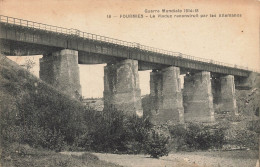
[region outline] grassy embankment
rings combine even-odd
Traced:
[[[58,151],[75,143],[76,137],[81,131],[87,129],[87,125],[83,128],[81,118],[84,113],[84,107],[77,101],[61,93],[51,86],[45,83],[34,76],[14,62],[4,56],[0,55],[0,106],[1,146],[1,161],[0,166],[12,167],[13,166],[25,167],[42,166],[76,166],[118,166],[114,164],[101,161],[95,156],[89,153],[78,156],[63,155],[59,153],[49,150],[54,150]]]

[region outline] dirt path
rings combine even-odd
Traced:
[[[147,155],[128,155],[126,154],[122,155],[116,154],[94,153],[93,154],[97,156],[101,160],[114,163],[120,165],[127,167],[255,167],[256,165],[257,157],[256,159],[257,152],[236,151],[234,152],[193,152],[173,153],[163,157],[159,159],[155,159],[151,158]],[[71,153],[74,154],[79,155],[82,153]]]
[[[174,157],[178,159],[183,159],[190,163],[193,163],[201,165],[199,166],[216,167],[255,167],[257,161],[256,152],[244,151],[235,151],[229,152],[225,151],[227,152],[194,152],[186,153],[188,152],[182,153],[177,153],[169,155],[169,158]]]
[[[199,167],[199,166],[192,164],[189,163],[184,160],[180,160],[173,158],[162,157],[159,159],[150,158],[149,156],[145,155],[140,155],[116,154],[96,153],[91,153],[97,156],[100,160],[113,163],[119,165],[126,167]],[[71,155],[71,154],[80,156],[84,152],[62,152],[62,154]]]
[[[102,160],[115,163],[126,167],[175,167],[179,166],[186,167],[190,167],[197,166],[187,162],[184,160],[178,159],[174,157],[163,157],[159,159],[150,158],[149,156],[143,155],[123,155],[109,154],[93,153],[98,156],[100,160]]]

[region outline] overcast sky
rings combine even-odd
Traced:
[[[198,57],[206,58],[233,64],[241,65],[259,69],[260,65],[259,46],[259,9],[260,2],[256,0],[235,0],[227,2],[223,0],[213,0],[201,1],[196,0],[178,1],[170,0],[166,1],[152,0],[99,0],[95,1],[91,0],[22,0],[2,0],[0,3],[0,14],[48,24],[60,26],[68,28],[75,28],[83,31],[102,35],[132,42],[137,42],[142,44],[159,48],[183,53]],[[206,17],[192,18],[179,18],[167,19],[157,18],[153,19],[148,17],[141,19],[121,19],[119,14],[144,14],[149,16],[149,14],[145,13],[145,9],[150,10],[175,9],[199,9],[198,16],[206,14],[241,14],[242,17],[223,18],[219,17],[215,18]],[[80,73],[83,95],[87,97],[103,97],[103,65],[80,65]],[[140,72],[140,79],[142,94],[149,94],[149,72]],[[118,17],[107,18],[108,14]],[[34,73],[38,73],[36,68]],[[176,15],[181,13],[172,13]],[[20,62],[24,60],[19,59]]]

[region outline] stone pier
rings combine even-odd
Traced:
[[[237,109],[235,93],[235,89],[234,76],[230,75],[224,75],[226,76],[221,76],[218,80],[218,84],[213,85],[213,89],[215,89],[216,95],[213,97],[219,100],[216,101],[216,104],[218,104],[218,110],[222,113],[229,113],[237,115]]]
[[[185,122],[213,122],[215,121],[214,117],[213,100],[212,92],[211,87],[210,72],[204,71],[190,75],[186,75],[184,79],[183,101]]]
[[[152,120],[157,123],[178,123],[176,122],[184,123],[184,114],[182,94],[181,90],[180,75],[180,69],[177,67],[169,67],[160,71],[156,70],[150,73],[150,92],[151,104]]]
[[[220,77],[213,77],[211,80],[212,91],[213,99],[213,104],[215,108],[219,108],[218,105],[220,104],[221,98],[220,100],[221,88],[221,82]],[[217,112],[216,110],[215,112]]]
[[[143,113],[141,99],[141,91],[139,85],[138,65],[138,61],[136,60],[132,60],[129,59],[111,64],[107,64],[104,69],[104,108],[105,110],[109,108],[115,108],[118,110],[123,111],[130,115],[136,114],[138,116],[143,116]]]
[[[76,97],[80,95],[81,95],[81,89],[79,73],[78,58],[78,51],[71,50],[67,49],[63,49],[65,50],[58,51],[48,55],[44,55],[40,60],[40,79],[41,79],[49,84],[50,84],[57,89],[75,98]]]

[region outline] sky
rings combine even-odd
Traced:
[[[229,1],[219,0],[159,0],[83,0],[22,0],[0,0],[0,14],[53,25],[69,28],[74,28],[83,31],[115,38],[131,42],[135,42],[154,47],[182,53],[223,62],[245,66],[259,70],[260,65],[259,44],[259,17],[260,1],[256,0],[233,0]],[[88,97],[103,97],[103,67],[106,65],[80,65],[80,76],[83,96]],[[176,12],[171,15],[184,14],[184,9],[189,9],[199,11],[185,14],[198,14],[199,18],[158,18],[158,14],[162,14],[161,9],[177,10],[182,10],[182,13]],[[149,94],[149,71],[139,72],[141,92],[144,94]],[[120,18],[120,16],[129,14],[142,14],[149,17],[141,18]],[[36,66],[33,72],[38,75],[39,66],[38,58],[42,56],[35,56]],[[218,17],[219,14],[238,14],[242,17]],[[24,62],[26,57],[11,58],[20,63]],[[144,11],[159,10],[161,13],[148,13]],[[157,18],[151,18],[150,16],[155,15]],[[208,17],[215,14],[217,17]],[[106,16],[111,14],[112,18]]]

